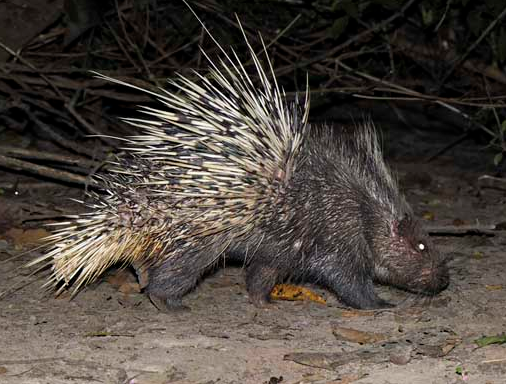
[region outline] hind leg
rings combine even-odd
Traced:
[[[135,262],[135,261],[131,264],[134,269],[136,273],[140,289],[144,289],[149,283],[149,272],[148,270],[143,263]]]
[[[147,292],[152,303],[161,311],[167,312],[190,309],[182,305],[182,297],[196,286],[197,278],[193,274],[176,271],[169,269],[164,265],[155,269],[150,269],[150,279],[147,288]]]
[[[162,264],[149,269],[149,282],[147,286],[147,292],[154,305],[160,310],[166,312],[189,309],[182,304],[182,297],[193,289],[197,284],[197,282],[207,267],[206,259],[201,253],[190,254],[178,255],[165,260]]]

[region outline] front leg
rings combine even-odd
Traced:
[[[328,288],[345,304],[351,307],[359,309],[375,309],[392,307],[393,305],[378,297],[374,290],[373,279],[373,261],[371,252],[365,239],[361,238],[357,238],[347,249],[340,249],[324,250],[314,254],[309,260],[308,268],[315,280]]]
[[[373,284],[372,277],[368,276],[362,276],[361,278],[357,278],[357,276],[340,276],[328,282],[328,286],[344,304],[353,308],[360,309],[370,309],[391,308],[393,305],[382,299],[375,293]]]

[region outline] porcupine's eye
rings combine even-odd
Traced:
[[[420,241],[418,242],[417,243],[416,248],[419,252],[423,252],[425,251],[427,247],[426,247],[425,243],[424,243]]]

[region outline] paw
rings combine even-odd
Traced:
[[[378,298],[375,303],[374,302],[370,309],[385,309],[397,307],[393,304],[382,299]]]
[[[181,298],[175,298],[161,297],[153,294],[149,294],[150,300],[157,309],[162,312],[166,313],[170,313],[190,311],[189,307],[182,304]]]
[[[366,303],[360,303],[360,305],[356,306],[351,306],[357,309],[366,310],[377,310],[393,308],[396,306],[382,299],[378,298],[377,298],[373,301],[369,301]]]

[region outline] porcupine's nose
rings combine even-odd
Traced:
[[[445,263],[442,263],[435,268],[432,268],[428,273],[431,277],[427,286],[426,287],[426,293],[431,295],[436,294],[444,290],[448,287],[450,279],[449,269]]]

